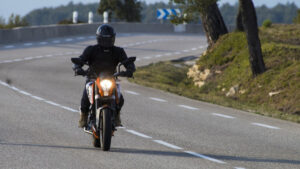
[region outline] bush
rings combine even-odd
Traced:
[[[300,10],[298,10],[298,15],[293,19],[295,20],[293,20],[295,24],[300,24]]]
[[[272,26],[272,21],[270,19],[266,19],[263,23],[263,25],[262,23],[263,27],[268,28]]]

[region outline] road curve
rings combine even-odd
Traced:
[[[77,127],[79,115],[77,111],[85,79],[81,77],[74,77],[71,67],[70,58],[78,56],[86,46],[95,43],[94,36],[65,37],[46,41],[4,45],[0,46],[0,145],[0,168],[76,168],[149,169],[158,168],[169,169],[173,168],[184,169],[249,168],[260,168],[265,169],[300,168],[300,125],[284,121],[261,116],[241,111],[189,99],[161,91],[133,84],[123,79],[122,84],[122,89],[125,99],[125,103],[122,113],[124,128],[119,128],[112,142],[112,148],[110,152],[103,152],[92,147],[90,137]],[[137,67],[155,62],[188,56],[198,56],[206,49],[206,40],[204,36],[194,35],[131,34],[120,34],[117,38],[116,45],[124,47],[129,56],[137,56]]]

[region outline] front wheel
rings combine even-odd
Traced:
[[[112,113],[110,109],[106,108],[102,110],[102,117],[100,121],[100,142],[101,148],[103,151],[107,151],[110,150],[111,141],[112,133],[112,126],[111,115]]]

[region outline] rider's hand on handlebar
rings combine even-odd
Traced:
[[[86,75],[86,73],[82,68],[79,68],[75,69],[75,75],[82,75],[82,76]]]

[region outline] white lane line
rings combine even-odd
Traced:
[[[33,59],[33,57],[25,57],[24,60],[29,60]]]
[[[4,48],[8,49],[16,47],[13,45],[6,45],[8,46],[4,46]]]
[[[22,61],[22,59],[15,59],[12,61],[17,62]]]
[[[62,42],[59,40],[55,40],[53,41],[51,42],[53,43],[57,43],[55,44]]]
[[[32,46],[34,44],[30,43],[25,43],[22,45],[27,46]]]
[[[207,160],[221,164],[226,164],[226,162],[212,158],[198,153],[190,151],[184,151],[184,152],[194,156],[202,158]]]
[[[233,167],[236,169],[245,169],[247,168],[239,167]]]
[[[70,42],[74,40],[71,38],[69,38],[64,40],[67,42]]]
[[[183,52],[187,52],[186,53],[190,51],[188,50],[183,50]]]
[[[43,58],[45,56],[36,56],[33,58]]]
[[[80,40],[86,39],[83,37],[78,37],[75,39]]]
[[[45,100],[42,98],[37,96],[31,95],[31,97],[37,100],[41,101]]]
[[[45,57],[53,57],[53,55],[51,54],[47,54],[49,55],[45,55]]]
[[[141,95],[138,93],[133,91],[125,90],[126,93],[134,95]]]
[[[152,58],[153,57],[147,56],[142,59],[147,59],[148,60]]]
[[[277,127],[265,124],[259,123],[252,123],[250,124],[254,125],[267,128],[272,129],[279,129],[281,128]]]
[[[193,107],[185,105],[177,105],[180,107],[192,110],[198,110],[198,108]]]
[[[194,51],[198,49],[197,48],[193,48],[190,50]]]
[[[41,42],[39,44],[41,45],[45,45],[49,43],[47,42]]]
[[[162,102],[168,102],[166,100],[158,98],[153,97],[149,97],[150,99],[155,101]]]
[[[19,89],[4,82],[0,80],[0,84],[9,88],[18,92],[18,93],[22,93],[21,94],[29,96],[37,100],[42,101],[51,105],[62,108],[63,109],[73,112],[78,112],[77,110],[64,106],[61,105],[52,101],[47,100],[37,96],[31,94],[25,91]]]
[[[235,119],[235,117],[227,115],[216,113],[212,113],[212,115],[221,117],[231,119]]]
[[[124,130],[132,134],[145,138],[149,139],[153,137],[151,137],[146,135],[133,130]]]
[[[173,54],[178,55],[182,54],[180,53],[182,52],[176,52]]]
[[[177,146],[166,142],[161,140],[152,140],[157,143],[168,147],[173,149],[182,150],[183,148]]]
[[[58,106],[66,110],[73,112],[79,112],[77,110],[64,106],[60,106],[62,105]]]
[[[47,100],[45,100],[46,103],[59,107],[62,106],[60,104]]]
[[[168,56],[172,55],[172,53],[171,53],[167,53],[163,55]]]
[[[21,90],[18,92],[24,95],[31,96],[31,94],[27,92]]]
[[[14,61],[11,60],[5,60],[1,62],[0,63],[10,63]]]
[[[157,55],[154,57],[158,58],[162,56],[163,55]]]

